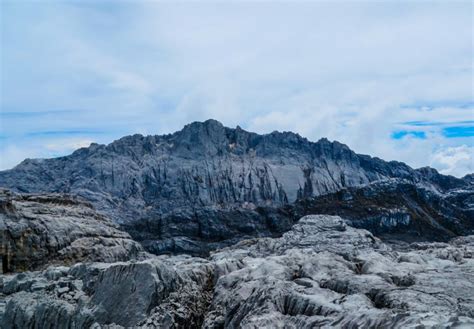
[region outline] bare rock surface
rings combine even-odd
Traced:
[[[474,235],[474,188],[454,189],[444,193],[432,189],[422,184],[416,184],[405,179],[393,178],[374,182],[361,186],[344,188],[336,192],[296,201],[293,205],[286,206],[286,211],[292,218],[297,219],[307,214],[324,214],[340,216],[349,222],[351,226],[367,229],[376,235],[384,239],[411,241],[421,240],[430,241],[446,241],[460,235]]]
[[[169,260],[163,257],[144,260],[113,263],[89,263],[59,268],[53,267],[41,272],[31,272],[2,276],[2,296],[3,310],[0,306],[0,327],[5,328],[89,328],[96,324],[128,327],[140,324],[147,328],[147,317],[156,313],[160,316],[159,323],[171,323],[175,321],[183,327],[192,327],[202,322],[203,315],[210,301],[213,267],[208,261],[193,258],[177,256]]]
[[[474,327],[474,236],[456,238],[447,243],[416,243],[391,246],[382,242],[368,231],[350,227],[338,216],[317,215],[304,217],[289,231],[278,238],[258,238],[242,241],[232,246],[214,252],[206,259],[188,256],[151,256],[147,259],[112,263],[83,263],[68,267],[51,267],[42,271],[0,276],[0,327],[5,328],[119,328],[124,327],[147,328],[304,328],[327,327],[356,328],[362,327],[419,328]]]
[[[217,326],[256,328],[260,327],[287,328],[340,327],[347,328],[370,327],[389,327],[402,328],[422,326],[429,327],[446,327],[464,324],[468,327],[474,325],[474,266],[472,237],[441,244],[415,244],[403,252],[395,251],[367,231],[348,227],[339,217],[325,216],[306,216],[287,233],[277,239],[259,239],[252,241],[245,241],[212,255],[222,274],[217,281],[214,299],[203,326],[212,328]]]
[[[21,194],[13,193],[7,190],[0,190],[0,247],[3,272],[15,272],[38,269],[54,263],[59,264],[72,264],[83,261],[89,261],[112,262],[134,258],[144,252],[142,246],[137,242],[132,240],[128,234],[120,230],[117,225],[102,215],[98,214],[89,203],[70,196],[55,194]]]

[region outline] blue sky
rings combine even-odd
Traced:
[[[0,169],[11,168],[25,158],[61,156],[92,142],[108,143],[124,135],[136,133],[157,134],[173,132],[191,121],[214,118],[229,126],[238,126],[261,133],[289,129],[314,140],[324,137],[346,143],[356,151],[391,160],[401,160],[415,167],[430,165],[444,173],[459,176],[474,171],[473,22],[471,2],[375,2],[238,2],[228,3],[127,1],[1,1],[1,30]]]

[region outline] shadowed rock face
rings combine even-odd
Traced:
[[[402,179],[390,179],[356,187],[344,188],[337,192],[297,201],[297,202],[284,208],[284,212],[294,219],[309,214],[318,214],[339,215],[354,227],[364,228],[385,239],[393,239],[409,241],[423,240],[428,241],[446,241],[456,236],[474,234],[474,190],[472,186],[464,189],[453,189],[445,193],[430,189],[425,186]]]
[[[395,177],[405,179],[440,194],[455,188],[467,188],[471,181],[441,175],[431,168],[413,169],[402,163],[385,161],[354,153],[345,145],[323,139],[314,143],[296,134],[288,132],[263,135],[226,127],[214,120],[189,124],[174,134],[159,136],[127,136],[108,145],[93,145],[78,150],[69,156],[42,160],[26,160],[13,169],[0,172],[0,185],[21,192],[42,192],[69,193],[80,196],[93,204],[95,208],[119,223],[149,250],[156,253],[179,252],[202,255],[211,250],[251,236],[278,236],[289,229],[295,218],[275,216],[273,210],[301,199],[337,192],[341,189]]]
[[[311,214],[341,215],[351,226],[367,229],[380,238],[410,242],[421,241],[447,241],[456,236],[474,234],[474,192],[473,188],[455,189],[443,193],[403,179],[389,179],[355,187],[344,188],[337,192],[299,200],[294,203],[277,208],[260,206],[254,209],[237,209],[225,211],[221,209],[200,210],[188,215],[169,217],[165,220],[145,220],[130,223],[126,229],[134,236],[138,237],[145,248],[154,253],[172,252],[177,253],[183,252],[199,255],[204,255],[211,250],[235,243],[239,240],[256,236],[279,236],[290,229],[293,224],[303,216]],[[176,238],[180,233],[186,236]]]
[[[118,226],[105,217],[96,213],[90,204],[72,197],[55,194],[36,195],[32,194],[22,195],[0,189],[0,254],[2,258],[2,272],[16,272],[41,268],[53,263],[60,264],[71,264],[82,261],[92,261],[113,262],[121,260],[128,260],[138,256],[143,250],[140,244],[132,240],[128,234],[118,229]]]
[[[53,325],[57,328],[83,327],[102,328],[134,327],[139,328],[246,328],[385,327],[396,328],[419,327],[469,327],[474,325],[474,236],[457,238],[447,243],[414,243],[395,248],[382,242],[368,231],[347,226],[340,217],[320,215],[305,217],[279,238],[260,238],[242,241],[234,246],[213,252],[208,259],[186,256],[150,256],[146,260],[111,263],[78,264],[71,267],[51,267],[43,271],[0,276],[0,327],[5,328],[41,328]]]

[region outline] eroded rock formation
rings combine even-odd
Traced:
[[[148,259],[107,264],[102,263],[80,264],[69,267],[51,267],[43,271],[1,276],[2,303],[0,307],[0,324],[5,328],[33,328],[53,326],[60,328],[80,327],[107,328],[129,327],[156,328],[183,328],[188,327],[225,328],[306,328],[338,326],[343,328],[366,327],[389,327],[393,328],[474,325],[474,240],[473,236],[458,238],[448,243],[417,243],[394,247],[383,243],[366,230],[349,227],[340,217],[321,215],[304,217],[288,232],[279,238],[260,238],[243,241],[233,246],[214,252],[208,259],[186,256],[152,256]]]
[[[132,240],[128,234],[120,230],[117,225],[95,211],[90,204],[73,197],[56,194],[37,195],[33,194],[21,194],[13,193],[7,190],[0,190],[0,251],[3,272],[15,272],[38,269],[53,263],[60,264],[72,264],[82,261],[91,261],[112,262],[134,258],[144,251],[142,247],[138,242]]]
[[[474,234],[474,188],[454,189],[444,193],[428,188],[420,184],[416,184],[404,179],[388,179],[356,187],[344,188],[337,192],[300,200],[293,204],[286,207],[285,212],[295,219],[299,218],[307,214],[319,214],[338,215],[349,221],[352,226],[367,229],[381,238],[407,241],[423,240],[428,241],[446,241],[456,236]]]

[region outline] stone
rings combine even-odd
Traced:
[[[132,240],[128,234],[120,230],[117,225],[95,211],[90,204],[70,196],[55,194],[42,195],[12,193],[6,190],[0,190],[0,201],[4,206],[0,211],[0,250],[4,259],[3,266],[3,273],[16,272],[44,268],[51,264],[71,264],[83,261],[97,261],[110,262],[138,257],[144,250],[140,244]],[[50,278],[58,278],[64,275],[63,270],[59,267],[51,270],[48,274]]]
[[[42,271],[0,276],[4,287],[0,296],[0,324],[1,328],[46,327],[53,325],[59,328],[79,327],[106,328],[184,328],[191,327],[214,328],[246,328],[383,327],[397,328],[418,327],[434,328],[445,327],[469,327],[474,325],[474,260],[471,256],[474,249],[474,236],[456,238],[445,243],[414,243],[401,246],[385,244],[367,230],[350,227],[338,216],[314,215],[302,218],[287,233],[275,238],[255,238],[215,251],[206,259],[189,256],[157,256],[147,255],[148,259],[109,263],[83,263],[72,266],[59,279],[50,275],[55,272],[52,267]],[[38,282],[47,282],[57,291],[65,290],[61,297],[44,290],[30,289]],[[60,286],[73,288],[77,297]],[[62,267],[57,272],[64,273],[66,268]]]
[[[69,290],[69,287],[65,286],[67,287],[62,287],[57,289],[58,296],[59,295],[61,295],[65,293],[69,292],[70,288]]]

